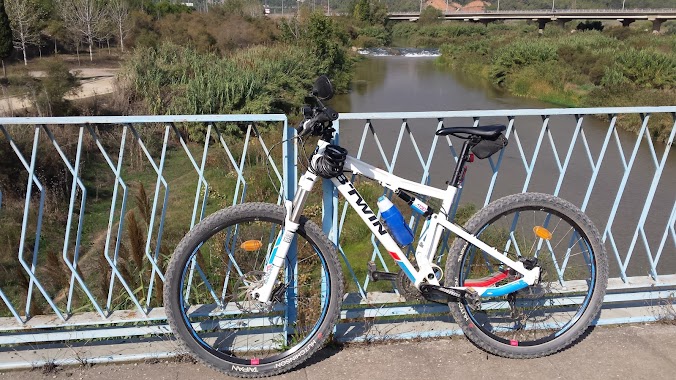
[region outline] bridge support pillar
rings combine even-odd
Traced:
[[[660,34],[662,22],[663,23],[665,20],[661,19],[656,19],[654,20],[653,21],[653,28],[652,33],[655,34]]]
[[[618,19],[618,21],[620,21],[623,27],[630,27],[628,26],[636,20],[632,19]]]
[[[565,28],[566,24],[571,20],[565,19],[557,19],[555,24],[562,28]]]
[[[548,19],[537,19],[538,27],[538,32],[539,34],[543,34],[546,24],[552,20]]]

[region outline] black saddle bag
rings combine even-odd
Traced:
[[[489,157],[502,149],[507,146],[508,142],[507,138],[503,134],[499,134],[496,138],[492,140],[488,139],[483,139],[476,145],[471,149],[472,153],[479,159],[484,159]]]

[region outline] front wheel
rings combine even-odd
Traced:
[[[246,203],[221,210],[209,216],[193,228],[178,244],[167,270],[164,302],[171,329],[185,348],[204,363],[229,375],[241,377],[264,377],[287,371],[301,363],[321,347],[332,331],[339,314],[343,291],[342,274],[333,245],[314,222],[302,218],[284,265],[280,271],[273,292],[273,301],[268,304],[258,303],[255,290],[264,282],[266,265],[282,235],[285,212],[284,207],[262,203]]]
[[[607,284],[608,272],[607,256],[597,230],[589,218],[571,203],[551,195],[535,193],[521,193],[501,198],[481,210],[468,221],[464,228],[484,242],[504,253],[513,260],[523,262],[527,266],[538,265],[542,269],[539,283],[501,297],[481,298],[481,307],[477,308],[463,301],[449,303],[451,314],[470,340],[482,349],[500,356],[515,358],[532,358],[552,354],[572,344],[587,328],[600,311]],[[488,278],[498,279],[506,276],[497,286],[517,279],[518,275],[484,252],[457,237],[450,250],[446,266],[447,279],[446,286],[475,286]]]

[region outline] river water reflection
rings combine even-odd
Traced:
[[[433,57],[375,56],[358,63],[351,93],[335,97],[329,104],[340,112],[397,112],[553,108],[548,104],[511,96],[486,82],[441,68]],[[655,173],[655,165],[647,142],[643,139],[612,229],[621,262],[625,261]],[[524,163],[513,135],[506,150],[492,199],[522,191],[526,173],[525,167],[530,164],[543,122],[542,117],[520,117],[514,121],[528,161]],[[620,148],[612,137],[586,210],[603,234],[624,172]],[[671,153],[648,214],[645,233],[653,255],[657,252],[676,199],[676,156]],[[583,143],[579,137],[573,149],[573,156],[559,195],[581,206],[594,172]],[[527,190],[553,193],[560,174],[550,140],[545,137],[533,171],[531,182]],[[479,205],[484,204],[492,171],[487,159],[470,166],[461,200]],[[405,136],[394,169],[395,174],[419,181],[423,175],[422,165],[409,138]],[[549,124],[560,160],[564,161],[577,122],[574,116],[551,117]],[[440,139],[434,152],[430,172],[432,185],[442,187],[451,174],[453,160],[445,140]],[[597,160],[608,131],[608,121],[586,116],[583,125],[593,159]],[[409,125],[422,156],[427,160],[438,120],[410,120]],[[402,121],[374,121],[374,128],[387,156],[391,161]],[[353,155],[357,154],[364,130],[364,122],[343,121],[340,125],[340,143]],[[647,275],[650,266],[644,245],[639,234],[627,271],[629,275]],[[676,274],[676,242],[668,238],[657,268],[659,274]],[[362,159],[382,168],[386,166],[370,133],[366,138]],[[627,162],[637,139],[633,133],[617,131]],[[619,275],[619,264],[609,244],[606,244],[611,260],[611,277]],[[444,120],[446,126],[472,125],[473,119]],[[481,124],[508,123],[508,118],[481,118]],[[665,148],[664,144],[655,144],[657,160],[661,160]]]

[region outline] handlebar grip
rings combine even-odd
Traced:
[[[318,122],[326,122],[331,121],[329,117],[325,112],[322,112],[318,114],[317,115],[314,119],[315,120]]]
[[[338,119],[339,115],[340,114],[336,111],[329,107],[325,107],[324,112],[324,114],[330,119],[326,121],[334,121]]]

